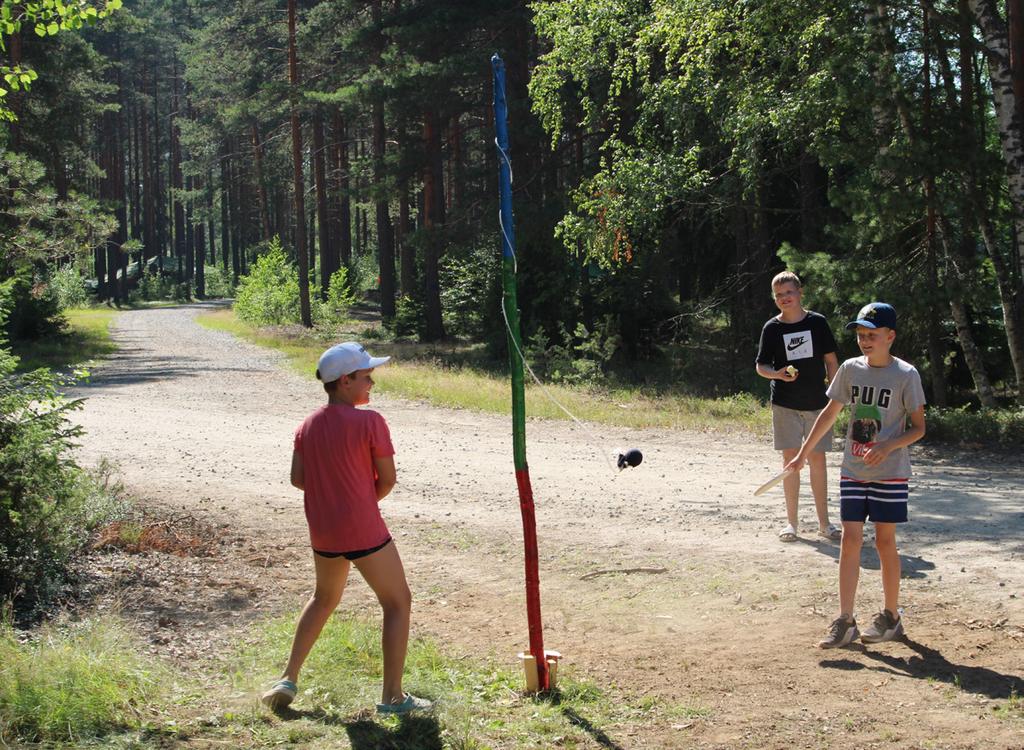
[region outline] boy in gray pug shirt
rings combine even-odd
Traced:
[[[896,336],[897,312],[887,303],[874,302],[862,307],[856,319],[845,327],[856,330],[861,356],[844,361],[827,391],[829,399],[796,457],[785,468],[800,471],[816,441],[831,429],[839,413],[848,403],[852,409],[846,438],[840,483],[842,531],[839,580],[840,612],[818,647],[831,648],[846,646],[859,637],[867,644],[894,640],[905,633],[899,611],[900,561],[896,544],[896,525],[907,521],[908,483],[911,471],[908,447],[925,435],[924,394],[917,369],[889,353]],[[874,523],[876,544],[881,564],[884,606],[862,634],[858,629],[853,614],[859,576],[863,526],[868,518]]]

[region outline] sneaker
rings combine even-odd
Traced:
[[[904,632],[902,618],[897,619],[889,610],[886,609],[876,614],[871,625],[861,634],[861,640],[866,643],[877,643],[891,641],[903,636]]]
[[[426,699],[420,698],[409,693],[405,693],[405,697],[401,702],[395,703],[378,703],[376,707],[378,713],[392,715],[401,715],[416,711],[430,711],[433,707],[433,703]]]
[[[827,636],[818,643],[818,648],[827,649],[843,647],[848,645],[858,638],[859,634],[855,619],[851,617],[840,616],[831,623]]]
[[[270,689],[262,695],[261,702],[274,711],[287,707],[294,699],[297,693],[297,686],[293,681],[285,679],[280,679],[272,685]]]

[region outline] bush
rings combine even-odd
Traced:
[[[541,326],[525,347],[524,355],[538,375],[543,374],[553,382],[591,385],[601,379],[609,363],[621,344],[621,339],[618,333],[612,316],[606,316],[597,323],[593,332],[589,331],[583,323],[579,323],[571,335],[563,325],[559,324],[560,341],[551,341]]]
[[[60,333],[66,326],[57,297],[43,272],[37,275],[30,266],[22,266],[14,271],[13,276],[2,283],[0,294],[3,298],[4,319],[2,325],[6,340],[19,340],[26,341],[35,340]]]
[[[240,278],[234,305],[235,311],[242,320],[257,326],[282,324],[301,321],[298,275],[294,266],[287,258],[278,237],[274,237],[266,251],[252,264],[249,275]]]
[[[225,272],[221,267],[215,266],[207,265],[204,267],[205,289],[205,293],[207,297],[214,298],[225,298],[233,296],[235,289],[231,272]]]
[[[977,444],[1014,450],[1019,450],[1024,443],[1024,409],[976,409],[966,406],[958,408],[928,408],[926,416],[927,429],[926,440],[932,442],[962,443]]]
[[[72,562],[85,546],[90,531],[111,515],[111,503],[96,481],[76,466],[71,456],[73,440],[82,431],[67,420],[68,412],[80,407],[80,401],[66,401],[59,392],[71,380],[42,369],[15,375],[18,360],[0,336],[0,602],[12,600],[19,609],[26,612],[58,595],[68,578]]]
[[[51,275],[49,285],[59,308],[63,310],[75,307],[85,307],[89,302],[89,295],[80,272],[74,263],[69,263],[54,270]]]
[[[422,337],[426,331],[426,318],[424,306],[420,301],[412,297],[404,295],[396,299],[396,309],[394,318],[389,321],[385,321],[385,325],[395,338],[408,337]]]
[[[349,283],[349,274],[347,268],[341,267],[331,275],[326,301],[318,302],[313,307],[313,315],[314,323],[320,325],[328,325],[343,322],[347,317],[348,311],[357,300],[357,295]],[[318,301],[319,289],[313,284],[311,290],[311,298]]]
[[[486,236],[475,246],[468,248],[453,247],[449,249],[440,261],[441,297],[445,329],[450,335],[484,338],[496,324],[502,332],[500,308],[501,300],[501,280],[502,272],[500,256],[496,249],[498,241],[497,236]]]
[[[281,325],[301,322],[298,270],[286,256],[279,239],[275,237],[271,241],[266,251],[256,259],[248,275],[241,278],[237,287],[234,308],[239,318],[255,326]],[[316,325],[330,325],[344,321],[348,311],[357,299],[348,269],[342,268],[332,273],[327,299],[320,300],[321,288],[312,278],[310,282],[310,309],[312,322]]]
[[[136,288],[130,293],[129,298],[131,302],[166,300],[172,300],[180,302],[187,302],[192,300],[192,288],[189,282],[178,282],[172,274],[167,272],[162,273],[158,271],[154,273],[145,273],[140,280]]]

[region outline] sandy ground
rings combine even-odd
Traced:
[[[775,538],[784,516],[781,488],[756,499],[751,490],[777,471],[778,458],[767,442],[732,434],[628,430],[592,424],[585,433],[564,422],[530,421],[528,455],[537,505],[546,647],[560,650],[574,670],[612,691],[651,695],[698,710],[694,720],[661,725],[602,727],[593,747],[821,747],[1024,748],[1022,711],[997,710],[1024,690],[1024,460],[977,452],[916,448],[910,524],[899,530],[907,642],[823,652],[813,647],[836,612],[837,545],[816,538],[812,502],[801,503],[801,540],[784,545]],[[112,558],[99,573],[122,584],[154,651],[196,664],[234,630],[259,617],[296,609],[308,594],[311,568],[300,494],[287,483],[292,431],[325,398],[318,383],[286,371],[279,356],[193,323],[203,305],[124,312],[115,320],[114,337],[122,349],[76,393],[88,399],[76,419],[87,429],[79,454],[86,465],[109,458],[133,497],[163,517],[193,519],[220,532],[218,554],[151,562]],[[510,661],[526,644],[520,514],[511,466],[510,419],[375,396],[372,406],[386,416],[396,445],[399,484],[382,507],[400,547],[415,597],[414,633],[436,637],[460,654]],[[878,560],[867,540],[858,611],[863,626],[881,604]],[[644,450],[645,462],[637,469],[614,473],[603,454],[632,445]],[[342,607],[367,608],[371,603],[365,586],[354,578]],[[829,463],[835,479],[838,456]]]

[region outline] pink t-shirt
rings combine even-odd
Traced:
[[[342,404],[329,404],[313,412],[295,431],[294,448],[302,457],[304,469],[304,505],[313,549],[326,552],[352,552],[373,548],[386,542],[390,535],[380,512],[376,495],[374,458],[395,455],[386,421],[379,413]]]

